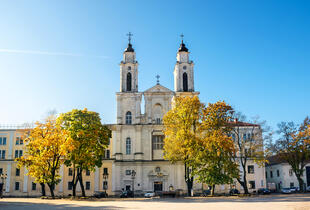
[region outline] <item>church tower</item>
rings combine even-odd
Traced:
[[[177,55],[177,61],[175,65],[174,72],[174,91],[178,93],[179,92],[183,92],[184,94],[181,95],[189,95],[185,93],[187,92],[194,92],[194,74],[193,70],[194,66],[194,62],[189,60],[189,54],[188,50],[183,42],[183,35],[181,35],[182,39],[182,41],[178,50]]]
[[[140,123],[141,115],[141,105],[142,93],[138,93],[138,63],[136,60],[136,55],[131,42],[131,37],[132,35],[129,31],[128,38],[128,45],[123,54],[123,59],[120,63],[120,92],[116,93],[117,101],[117,124],[128,124],[126,125],[136,124]]]
[[[120,92],[138,92],[138,63],[136,60],[136,56],[133,48],[131,42],[131,38],[132,34],[130,33],[128,34],[129,38],[129,41],[128,46],[125,50],[123,54],[123,59],[120,64],[120,81],[121,79],[120,86]]]

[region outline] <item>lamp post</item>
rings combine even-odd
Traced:
[[[108,178],[108,174],[106,173],[104,173],[103,176],[104,181],[104,185],[103,188],[104,186],[105,197],[107,197],[107,192],[106,191],[108,187],[107,182]]]
[[[2,174],[4,173],[0,174],[0,177],[2,182],[0,184],[0,198],[4,197],[3,196],[3,192],[4,188],[3,190],[4,186],[4,182],[7,178],[7,174]]]
[[[131,177],[133,181],[133,187],[132,185],[133,191],[132,189],[133,193],[132,195],[133,195],[134,198],[134,181],[136,173],[136,171],[134,170],[132,170],[131,175]]]

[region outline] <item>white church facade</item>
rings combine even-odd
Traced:
[[[117,106],[117,123],[111,126],[113,146],[112,151],[115,158],[112,167],[112,190],[116,195],[123,190],[129,189],[134,191],[139,194],[147,191],[164,191],[175,190],[187,192],[187,187],[184,177],[184,165],[181,163],[173,164],[168,161],[163,159],[163,138],[164,140],[162,120],[165,113],[170,110],[173,97],[178,96],[187,96],[200,95],[195,91],[194,84],[194,63],[190,59],[188,50],[182,40],[176,56],[176,63],[174,69],[174,91],[160,85],[158,81],[156,85],[142,92],[138,91],[138,64],[135,53],[129,38],[129,43],[123,54],[123,59],[120,64],[120,92],[116,92]],[[253,163],[255,166],[256,174],[250,174],[249,180],[255,187],[249,190],[252,191],[260,187],[265,187],[265,169],[259,167]],[[202,185],[195,182],[194,190],[201,191]],[[228,191],[231,186],[223,185],[219,191]],[[142,97],[144,97],[144,106],[145,113],[141,113]],[[237,183],[235,185],[240,189]]]

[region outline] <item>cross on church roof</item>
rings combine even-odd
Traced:
[[[126,34],[128,37],[129,45],[131,41],[131,36],[132,36],[134,35],[130,32],[127,34]]]
[[[157,81],[157,85],[159,85],[159,80],[160,76],[158,75],[156,75]]]
[[[182,44],[183,43],[183,39],[184,37],[183,32],[180,36],[182,40]]]

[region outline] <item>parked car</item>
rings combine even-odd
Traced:
[[[310,186],[307,186],[306,189],[307,192],[310,192]]]
[[[291,192],[294,193],[298,192],[299,191],[299,187],[290,187]]]
[[[133,191],[129,190],[125,190],[127,191],[122,191],[120,195],[120,198],[124,198],[133,197],[134,195],[133,196]]]
[[[150,198],[155,196],[155,192],[149,191],[150,192],[146,192],[144,195],[145,198]]]
[[[281,193],[286,194],[291,194],[292,192],[290,188],[282,188],[281,191]]]
[[[108,196],[109,195],[105,192],[96,192],[96,194],[95,192],[93,196],[97,198],[107,198]]]
[[[259,188],[257,192],[259,194],[270,194],[271,192],[269,189],[265,188]]]
[[[231,189],[229,192],[230,195],[237,195],[241,193],[236,189]]]
[[[211,191],[209,190],[204,190],[203,192],[203,196],[207,196],[211,194]]]

